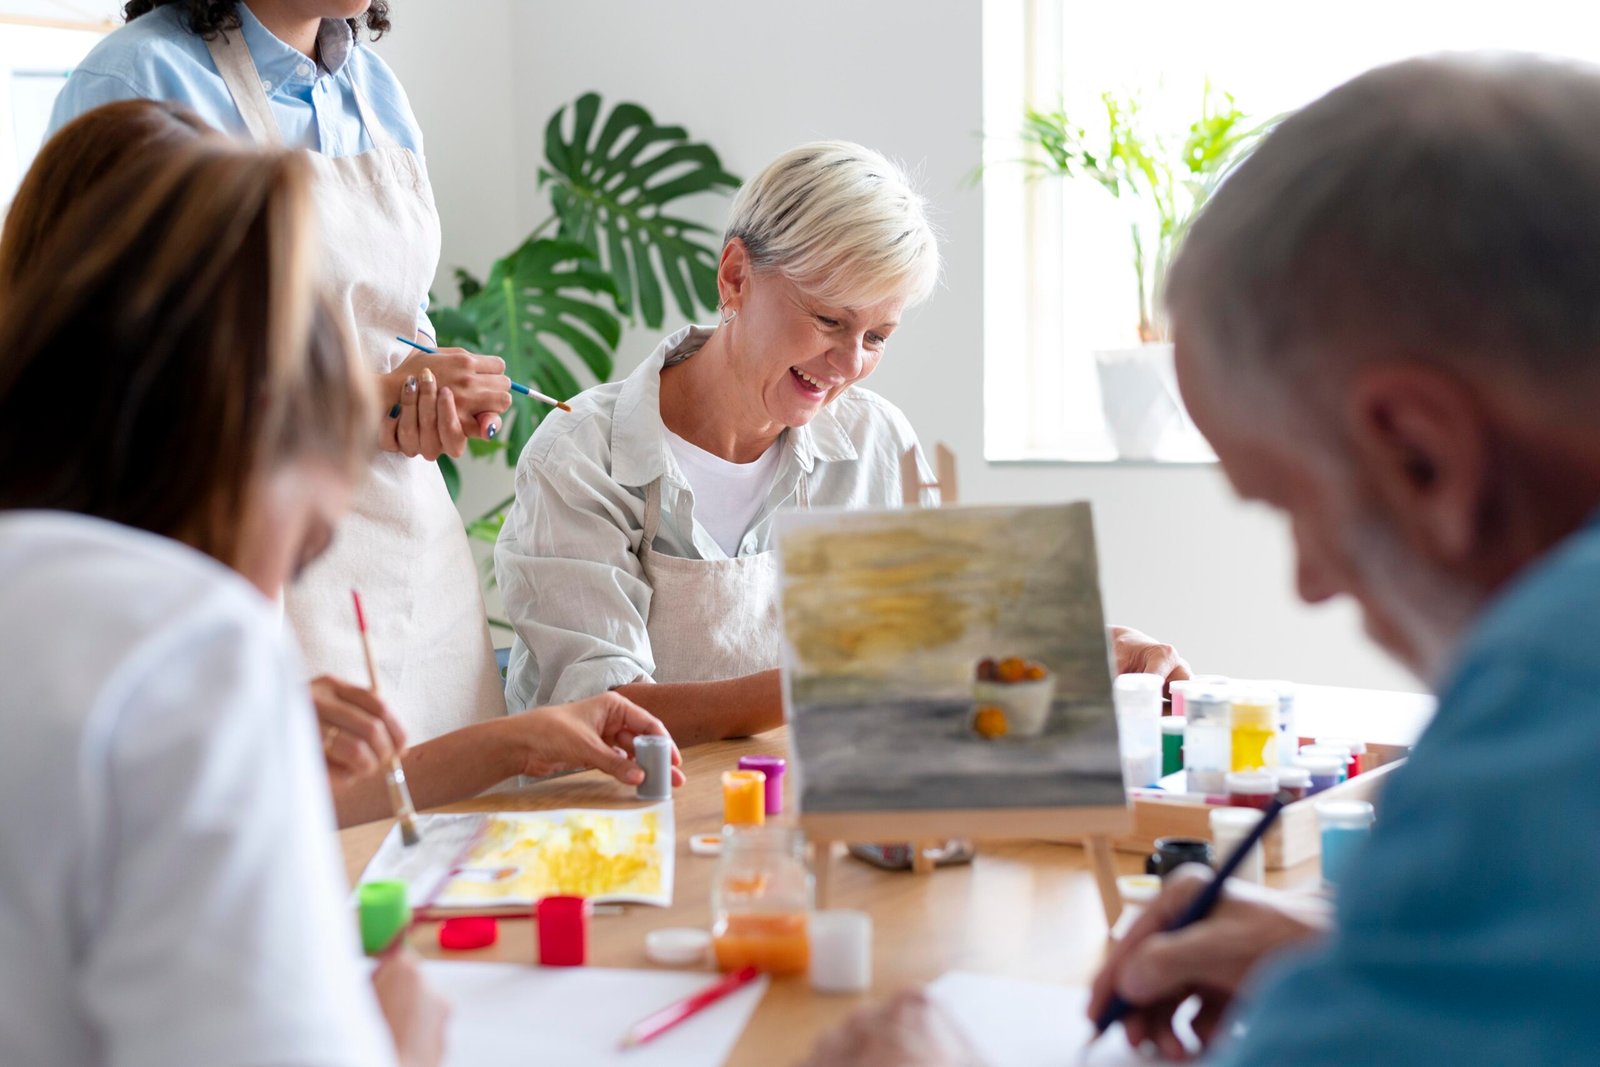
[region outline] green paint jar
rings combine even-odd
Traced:
[[[1184,734],[1186,723],[1186,717],[1174,715],[1163,717],[1160,722],[1162,738],[1162,777],[1184,770],[1183,752]]]
[[[387,949],[402,935],[411,922],[412,912],[408,901],[407,886],[402,880],[364,882],[358,889],[359,921],[363,950],[369,955],[376,955]]]

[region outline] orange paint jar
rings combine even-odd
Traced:
[[[765,773],[754,770],[725,771],[722,776],[724,807],[724,823],[728,826],[762,826],[765,819]]]
[[[809,918],[813,900],[813,880],[806,860],[804,835],[795,827],[731,825],[724,830],[721,854],[712,887],[713,945],[719,969],[730,970],[749,965],[774,975],[799,974],[808,970],[810,958]]]
[[[765,973],[777,975],[802,974],[810,968],[810,945],[807,912],[762,914],[754,913],[730,915],[716,925],[713,943],[718,970],[727,971],[753,966]]]

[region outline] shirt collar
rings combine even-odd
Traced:
[[[243,37],[260,77],[274,88],[293,82],[312,85],[319,73],[317,65],[302,53],[277,37],[261,23],[245,2],[237,6]],[[318,49],[322,70],[330,74],[337,74],[345,65],[354,49],[354,33],[348,23],[341,19],[323,19],[318,34]]]
[[[660,374],[664,368],[689,358],[703,346],[715,331],[713,326],[688,325],[665,338],[652,353],[623,383],[613,418],[612,436],[613,476],[620,485],[636,487],[645,485],[673,471],[660,408]],[[803,471],[810,474],[817,462],[856,460],[859,454],[832,410],[826,407],[807,425],[784,432],[788,447]]]

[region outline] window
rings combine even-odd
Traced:
[[[114,25],[37,16],[0,15],[0,204],[9,204],[22,177],[42,144],[54,102],[69,73]],[[41,3],[28,6],[44,9],[67,6]]]
[[[1018,135],[1025,105],[1064,112],[1092,134],[1105,123],[1101,92],[1136,93],[1150,128],[1175,140],[1197,116],[1205,83],[1231,94],[1245,113],[1259,120],[1293,110],[1371,66],[1419,54],[1451,50],[1503,49],[1600,59],[1600,7],[1587,0],[1525,0],[1516,4],[1427,0],[1348,0],[1336,6],[1245,0],[1095,4],[1048,0],[986,0],[984,23],[986,455],[991,460],[1110,460],[1118,456],[1104,425],[1094,350],[1137,345],[1137,293],[1132,265],[1129,207],[1089,181],[1029,172]],[[1179,430],[1169,434],[1157,459],[1182,462],[1209,458],[1202,441]]]

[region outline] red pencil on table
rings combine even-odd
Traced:
[[[623,1038],[620,1048],[627,1049],[646,1043],[758,978],[761,973],[753,966],[748,966],[724,977],[716,983],[685,999],[663,1008],[637,1023]]]

